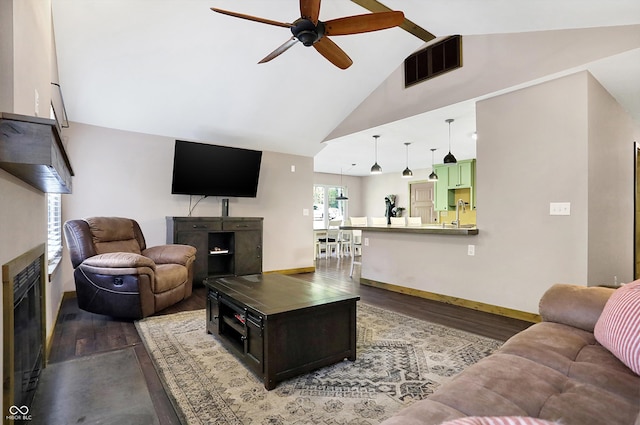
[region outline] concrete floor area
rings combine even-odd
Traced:
[[[51,364],[43,369],[30,412],[32,419],[29,423],[33,425],[61,425],[65,424],[100,425],[160,425],[139,363],[133,348],[124,348],[117,350]]]

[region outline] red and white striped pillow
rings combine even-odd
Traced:
[[[513,416],[509,417],[504,416],[502,417],[483,417],[475,416],[473,417],[465,417],[442,423],[441,425],[555,425],[558,423],[531,417],[517,417]]]
[[[594,328],[594,334],[597,341],[606,348],[634,372],[640,375],[640,279],[623,286],[615,291],[608,300]]]

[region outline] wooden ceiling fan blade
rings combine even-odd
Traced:
[[[325,36],[320,39],[320,40],[313,44],[313,46],[319,53],[336,66],[341,69],[345,69],[352,65],[353,62],[349,56],[338,46],[335,43]]]
[[[257,63],[264,63],[269,61],[273,59],[283,53],[297,43],[299,41],[294,37],[292,37],[284,43],[264,58]]]
[[[404,14],[400,11],[392,11],[390,12],[382,12],[351,16],[335,19],[325,22],[325,34],[333,36],[336,35],[345,35],[369,32],[395,27],[400,25],[404,20]]]
[[[280,22],[262,18],[231,11],[215,8],[212,7],[211,10],[218,13],[224,14],[230,16],[244,19],[271,25],[289,28],[293,27],[293,24]]]
[[[436,38],[436,36],[413,22],[406,18],[400,26],[400,27],[406,31],[414,35],[424,41],[428,42]],[[378,12],[391,11],[391,9],[376,0],[350,0],[353,2],[372,12]]]
[[[321,0],[300,0],[300,7],[301,17],[306,18],[313,22],[315,24],[317,23],[319,16],[320,6]]]

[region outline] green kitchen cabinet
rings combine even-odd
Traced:
[[[455,210],[455,190],[460,189],[470,189],[470,194],[471,204],[475,209],[475,158],[468,160],[462,160],[452,165],[446,165],[442,164],[434,165],[434,170],[438,176],[438,180],[435,184],[435,189],[434,210],[439,211],[444,211]]]
[[[438,179],[435,183],[434,210],[437,211],[447,211],[451,209],[450,205],[454,203],[454,191],[449,189],[449,170],[450,166],[442,165],[434,165],[434,170],[438,177]]]
[[[470,160],[462,160],[453,165],[448,166],[448,188],[452,189],[473,188],[475,181],[475,158]]]

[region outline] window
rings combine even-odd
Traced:
[[[314,210],[314,229],[326,229],[330,220],[343,220],[347,213],[347,202],[335,200],[341,194],[346,194],[346,188],[338,186],[314,185],[314,202],[313,206]]]
[[[61,194],[57,193],[47,193],[48,223],[47,229],[48,233],[47,252],[48,263],[50,268],[58,263],[62,255],[62,227],[61,204]]]

